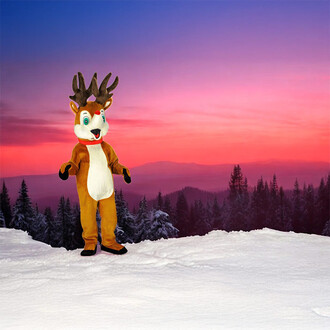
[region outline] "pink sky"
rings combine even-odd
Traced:
[[[45,174],[57,172],[62,162],[68,161],[77,140],[73,132],[74,116],[69,107],[72,76],[81,70],[89,83],[94,71],[98,72],[99,80],[110,71],[119,76],[120,82],[114,93],[114,103],[106,113],[110,128],[105,140],[113,146],[123,164],[130,167],[157,161],[191,162],[205,164],[238,163],[271,160],[330,161],[330,98],[329,94],[330,56],[328,18],[321,3],[314,7],[310,3],[303,5],[270,3],[265,6],[243,4],[239,7],[223,2],[210,2],[208,6],[191,2],[188,10],[183,2],[174,13],[170,4],[164,4],[159,8],[153,4],[134,4],[143,8],[138,16],[126,9],[125,4],[112,4],[118,12],[114,17],[117,25],[111,29],[112,36],[101,50],[95,46],[95,35],[90,31],[93,47],[87,47],[86,52],[81,50],[81,39],[68,39],[67,32],[76,26],[58,26],[58,15],[70,15],[69,4],[49,18],[50,25],[37,39],[35,29],[48,25],[48,20],[32,20],[37,11],[31,11],[27,17],[13,5],[8,9],[17,22],[24,23],[25,33],[24,40],[25,52],[18,51],[17,35],[10,37],[19,28],[7,20],[2,33],[4,40],[8,39],[2,64],[1,87],[1,136],[0,173],[1,177],[29,174]],[[101,11],[90,8],[97,18]],[[72,2],[72,11],[78,10]],[[52,4],[54,11],[60,5]],[[129,14],[129,21],[123,18]],[[219,22],[218,15],[224,15]],[[52,26],[57,26],[56,34]],[[70,36],[76,35],[72,29]]]
[[[251,162],[271,159],[284,160],[329,161],[329,97],[327,92],[328,78],[324,73],[328,69],[320,64],[314,66],[307,71],[297,65],[290,66],[263,64],[258,63],[247,67],[243,64],[238,64],[232,67],[218,66],[212,70],[212,64],[201,65],[194,72],[194,80],[190,76],[193,64],[181,66],[175,72],[153,72],[145,75],[142,68],[136,72],[135,82],[125,80],[125,74],[120,80],[120,85],[115,92],[113,106],[106,112],[110,128],[105,140],[112,144],[122,162],[131,167],[145,163],[163,160],[206,164]],[[2,147],[1,160],[3,176],[23,174],[43,174],[56,172],[61,163],[68,160],[76,140],[73,132],[74,116],[68,105],[70,100],[65,98],[70,91],[66,85],[61,91],[63,96],[57,106],[62,110],[52,111],[38,120],[38,114],[32,113],[28,120],[19,121],[19,115],[12,111],[4,109],[8,117],[6,131],[16,131],[15,140],[8,134],[9,145]],[[46,105],[47,101],[40,98],[38,107],[42,113],[47,112]],[[24,108],[24,102],[18,103],[17,108]],[[162,80],[155,79],[161,74]],[[138,91],[135,86],[143,86]]]

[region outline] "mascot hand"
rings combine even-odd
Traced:
[[[131,179],[130,174],[128,169],[124,168],[123,171],[124,178],[125,182],[129,184],[130,182],[131,184]]]
[[[69,170],[71,167],[71,165],[67,163],[64,163],[61,167],[59,171],[59,177],[63,180],[67,180],[69,176]]]

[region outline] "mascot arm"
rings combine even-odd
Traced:
[[[73,150],[71,160],[68,162],[62,164],[60,169],[59,172],[59,177],[63,180],[67,180],[70,174],[71,176],[76,175],[79,169],[79,165],[80,161],[79,153],[77,149],[77,147],[76,146]]]

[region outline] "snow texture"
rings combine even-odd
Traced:
[[[138,244],[125,244],[129,252],[122,256],[111,255],[98,251],[94,257],[80,257],[80,250],[67,251],[63,248],[54,248],[33,240],[24,232],[12,229],[0,228],[0,276],[1,280],[0,329],[7,329],[298,329],[330,329],[330,265],[329,261],[330,239],[322,236],[280,232],[266,229],[249,232],[234,232],[214,231],[203,237],[198,236],[155,241],[145,241]]]

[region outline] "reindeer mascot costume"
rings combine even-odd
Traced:
[[[109,126],[106,120],[105,112],[112,104],[112,92],[118,84],[118,78],[117,76],[111,86],[107,88],[107,84],[111,75],[111,72],[105,77],[99,89],[97,85],[97,74],[95,73],[88,89],[86,89],[84,79],[81,73],[78,73],[79,83],[79,89],[77,82],[77,75],[74,76],[72,85],[75,95],[69,97],[78,104],[78,109],[74,102],[70,102],[70,106],[75,115],[74,132],[78,138],[79,143],[74,147],[71,160],[60,167],[59,176],[62,180],[67,180],[69,175],[76,175],[76,180],[81,212],[81,222],[83,230],[83,237],[85,244],[84,249],[81,253],[82,256],[90,256],[95,254],[97,249],[98,229],[96,219],[97,206],[101,217],[101,232],[102,240],[101,249],[107,252],[118,254],[123,254],[127,252],[126,248],[116,242],[115,231],[117,220],[114,189],[113,178],[112,174],[118,174],[123,175],[126,184],[131,182],[129,170],[118,162],[118,158],[111,146],[103,141],[103,137],[107,134]],[[86,100],[93,94],[96,99],[92,102]]]

